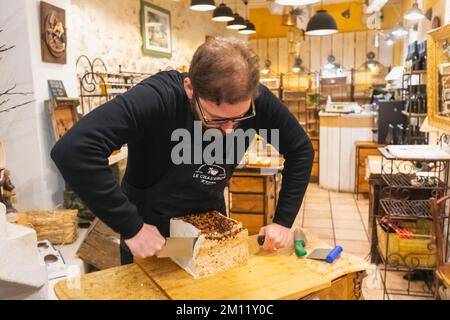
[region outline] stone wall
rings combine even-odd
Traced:
[[[142,42],[140,28],[140,12],[141,0],[71,0],[71,25],[69,25],[72,41],[71,45],[74,46],[75,56],[84,54],[91,58],[99,57],[103,59],[111,72],[118,72],[118,66],[122,65],[124,70],[152,73],[169,68],[176,68],[189,65],[190,60],[195,50],[205,39],[206,35],[241,36],[235,31],[226,29],[224,23],[211,21],[212,12],[196,12],[189,9],[189,0],[153,0],[147,1],[171,12],[173,58],[157,58],[143,55],[141,48]]]

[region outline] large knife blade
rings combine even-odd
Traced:
[[[169,257],[192,257],[194,247],[195,243],[198,238],[196,237],[170,237],[166,239],[166,244],[162,249],[157,255],[158,258]]]

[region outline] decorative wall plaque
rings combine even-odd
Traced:
[[[41,1],[40,4],[40,18],[41,40],[41,46],[42,60],[45,62],[66,64],[67,37],[66,30],[65,10]]]

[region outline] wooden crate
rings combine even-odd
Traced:
[[[264,226],[264,215],[260,214],[232,214],[234,213],[230,214],[230,218],[240,221],[248,231],[249,235],[258,234],[261,227]]]
[[[414,233],[414,237],[410,239],[405,239],[401,238],[395,233],[389,233],[389,246],[386,248],[388,233],[382,229],[379,222],[377,224],[378,245],[380,252],[384,259],[388,257],[388,263],[393,265],[406,266],[415,268],[420,267],[433,268],[436,264],[436,250],[434,244],[434,240],[432,236],[432,225],[431,220],[419,219],[413,222],[407,221],[401,221],[401,227],[408,228]]]
[[[48,110],[50,115],[50,119],[52,124],[54,136],[56,141],[60,139],[66,132],[72,128],[75,123],[79,121],[80,117],[77,111],[77,108],[80,103],[78,99],[66,98],[57,98],[45,101],[45,104]]]
[[[250,235],[258,233],[261,227],[271,223],[275,212],[276,202],[275,175],[261,175],[257,173],[251,173],[236,171],[230,180],[229,189],[229,209],[230,217],[243,223],[244,227],[248,229]]]
[[[120,265],[120,236],[98,219],[96,218],[89,229],[85,240],[80,247],[77,254],[80,259],[100,270],[106,269],[118,266]]]

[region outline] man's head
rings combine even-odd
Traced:
[[[214,127],[226,131],[234,128],[238,122],[230,121],[219,124],[211,124],[205,123],[204,119],[215,120],[244,117],[252,111],[252,102],[258,92],[259,76],[258,57],[248,46],[245,42],[234,38],[228,38],[218,37],[207,41],[198,48],[193,57],[189,71],[189,77],[185,79],[184,84],[185,90],[194,107],[195,112],[202,121],[205,127]]]

